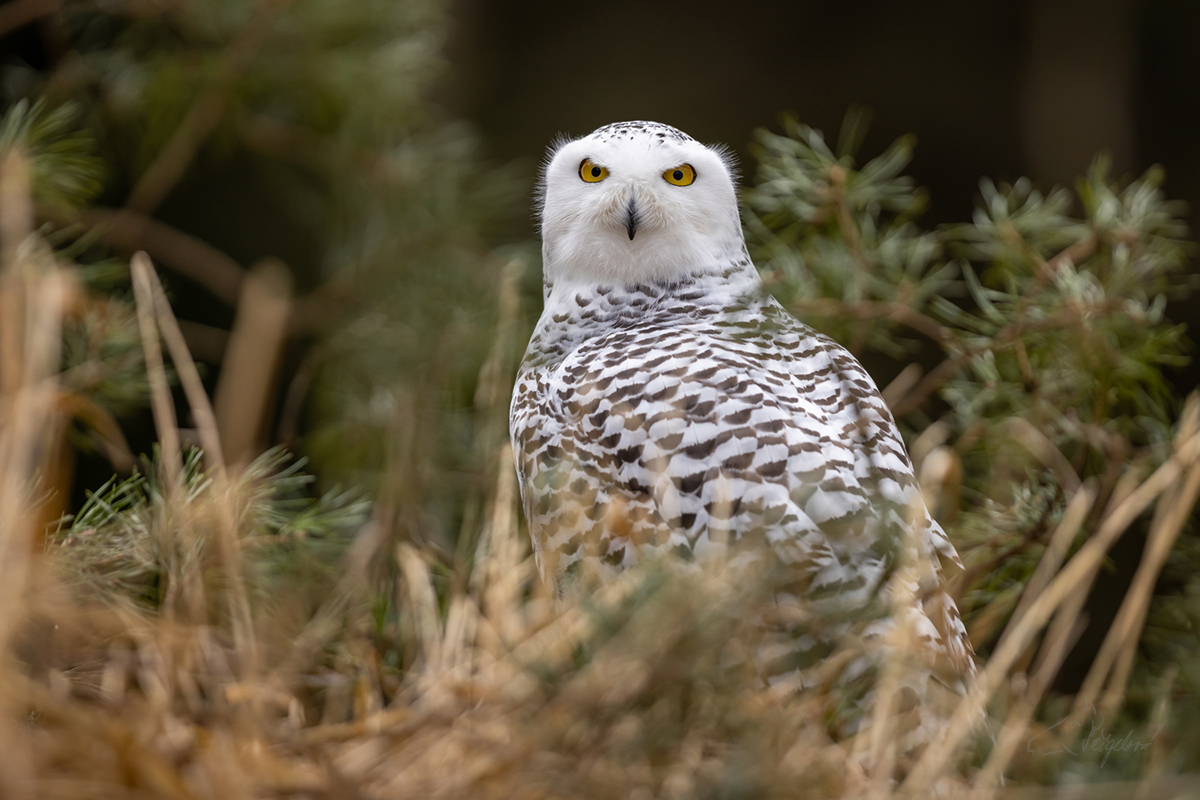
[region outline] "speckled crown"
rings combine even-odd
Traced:
[[[628,121],[608,124],[595,130],[590,136],[602,142],[617,141],[624,139],[631,140],[641,136],[649,136],[664,141],[670,141],[678,143],[695,141],[692,137],[672,126],[650,121]]]

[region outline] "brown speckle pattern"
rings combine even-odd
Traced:
[[[971,648],[954,603],[941,587],[943,569],[962,569],[953,545],[925,509],[903,442],[873,380],[846,349],[794,319],[765,291],[741,241],[722,265],[700,267],[672,283],[546,285],[546,305],[521,365],[512,400],[510,426],[522,493],[540,569],[547,580],[561,582],[583,558],[602,573],[624,570],[649,553],[662,550],[691,561],[721,550],[727,541],[773,555],[794,572],[793,588],[808,596],[865,606],[896,570],[896,531],[915,530],[919,563],[912,591],[920,598],[909,620],[921,641],[957,676],[973,672]],[[593,137],[691,139],[670,126],[637,122],[602,127]]]

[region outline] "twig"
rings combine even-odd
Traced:
[[[1005,432],[1024,444],[1027,450],[1057,475],[1059,483],[1064,493],[1073,494],[1080,488],[1080,480],[1075,470],[1056,445],[1041,431],[1027,420],[1021,417],[1011,417],[1004,421]]]
[[[38,215],[59,225],[83,224],[92,228],[92,234],[116,250],[131,253],[142,248],[163,265],[202,286],[227,305],[236,306],[245,272],[242,267],[228,255],[199,238],[150,217],[129,211],[94,207],[68,215],[54,208],[38,207]]]
[[[1044,263],[1032,287],[1034,291],[1040,289],[1048,280],[1052,279],[1061,267],[1069,262],[1076,265],[1092,256],[1098,247],[1099,241],[1094,233],[1069,246]],[[1027,291],[1026,296],[1031,297],[1031,292]]]
[[[367,148],[349,148],[334,138],[308,128],[265,115],[239,109],[234,121],[242,141],[252,150],[272,158],[285,160],[309,168],[315,163],[352,164],[357,174],[368,181],[383,185],[394,184],[397,176],[394,166],[385,155]]]
[[[142,251],[134,255],[131,267],[135,274],[151,288],[158,326],[170,352],[198,429],[207,464],[210,469],[223,469],[224,463],[216,420],[201,378],[189,351],[188,347],[148,256]]]
[[[927,374],[917,387],[891,409],[897,418],[905,416],[923,405],[933,393],[981,352],[1003,348],[1012,344],[1026,331],[1047,329],[1045,321],[1034,328],[1026,328],[1026,314],[1034,296],[1066,262],[1077,263],[1089,257],[1097,248],[1097,240],[1093,234],[1066,248],[1048,261],[1041,264],[1034,278],[1026,288],[1017,304],[1013,319],[985,345],[970,348],[945,360]],[[1064,321],[1049,328],[1061,327],[1068,323]]]
[[[80,420],[88,426],[116,471],[126,473],[133,469],[134,459],[126,439],[119,425],[110,413],[85,394],[60,388],[55,401],[55,406],[65,414]]]
[[[919,408],[938,389],[961,369],[968,364],[977,353],[972,349],[940,363],[923,378],[912,391],[899,401],[892,409],[893,415],[898,419]]]
[[[229,340],[229,331],[222,328],[188,320],[177,320],[177,321],[195,361],[216,364],[221,363]]]
[[[291,306],[291,277],[286,267],[275,259],[268,259],[255,267],[246,280],[223,361],[221,376],[216,390],[214,404],[222,445],[230,466],[247,464],[254,455],[268,410],[286,338],[286,332]]]
[[[1033,324],[1028,324],[1020,317],[1012,321],[988,341],[964,349],[959,353],[941,362],[907,395],[893,409],[894,415],[899,418],[919,408],[938,389],[977,356],[988,351],[998,351],[1015,344],[1023,334],[1056,330],[1078,324],[1083,315],[1116,309],[1119,301],[1110,300],[1105,302],[1087,306],[1071,306]]]
[[[175,491],[181,470],[179,434],[173,401],[166,378],[158,331],[155,320],[153,291],[148,273],[150,268],[136,258],[131,265],[132,280],[135,296],[137,315],[151,392],[151,406],[162,454],[163,468],[165,472],[167,493]]]
[[[858,267],[855,274],[855,285],[858,296],[862,297],[866,292],[866,277],[871,265],[862,247],[861,236],[858,226],[852,216],[845,194],[847,176],[846,171],[840,164],[833,164],[828,171],[830,186],[829,196],[834,205],[837,221],[850,253]]]

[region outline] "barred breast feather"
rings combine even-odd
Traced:
[[[894,565],[894,547],[884,546],[887,527],[915,526],[919,553],[920,635],[964,670],[970,670],[970,647],[953,603],[938,587],[942,569],[962,569],[952,544],[925,510],[903,442],[870,376],[842,346],[796,321],[766,293],[747,258],[667,284],[547,287],[547,303],[520,370],[511,408],[511,427],[523,498],[540,569],[547,580],[557,580],[587,557],[609,572],[628,568],[649,552],[669,550],[686,559],[701,558],[728,542],[754,542],[794,568],[797,583],[807,595],[867,600]]]

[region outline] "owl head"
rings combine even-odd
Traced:
[[[744,248],[731,159],[725,149],[705,146],[670,125],[638,121],[609,124],[582,138],[557,143],[549,152],[540,187],[540,218],[545,274],[550,281],[593,283],[631,283],[672,280],[694,272],[723,267],[741,254]]]

